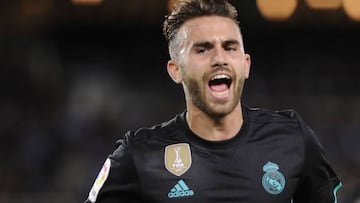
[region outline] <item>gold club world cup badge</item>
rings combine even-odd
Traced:
[[[190,146],[186,143],[178,143],[180,144],[176,144],[170,145],[165,147],[165,158],[164,156],[165,165],[166,169],[173,174],[177,176],[180,176],[186,172],[190,167],[192,162]]]

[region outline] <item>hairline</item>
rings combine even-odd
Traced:
[[[171,60],[178,61],[179,57],[178,59],[180,53],[177,51],[173,51],[171,50],[179,49],[181,49],[180,48],[182,44],[180,44],[181,38],[179,38],[179,31],[182,30],[183,27],[186,22],[193,20],[197,18],[217,16],[218,17],[222,17],[230,19],[236,26],[238,29],[240,36],[240,42],[238,42],[242,44],[243,47],[243,38],[239,22],[231,17],[222,15],[214,14],[208,14],[210,15],[204,14],[205,15],[194,16],[187,19],[181,23],[176,31],[175,30],[174,37],[171,39],[169,39],[168,46],[170,56]]]

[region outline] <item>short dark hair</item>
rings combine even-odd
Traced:
[[[230,4],[227,0],[179,0],[174,4],[173,8],[174,8],[171,14],[166,16],[166,18],[163,24],[163,33],[167,41],[170,42],[174,39],[181,25],[186,21],[196,17],[205,16],[221,16],[231,18],[238,25],[237,16],[237,11],[234,6]]]

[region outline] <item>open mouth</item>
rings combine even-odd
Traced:
[[[219,74],[221,75],[216,75],[210,79],[209,84],[210,89],[215,92],[223,92],[229,89],[231,85],[232,81],[231,77],[229,75],[223,74]]]

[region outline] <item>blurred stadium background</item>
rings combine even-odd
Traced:
[[[128,130],[151,125],[167,120],[184,109],[182,89],[170,80],[165,69],[168,58],[166,43],[162,35],[161,24],[172,1],[164,0],[143,1],[139,0],[124,1],[120,0],[9,0],[0,2],[0,158],[0,202],[12,203],[33,202],[41,203],[58,202],[76,203],[84,200],[107,154],[113,151],[116,141]],[[360,61],[360,1],[353,0],[231,0],[238,10],[245,43],[245,49],[252,57],[251,78],[247,81],[243,99],[248,106],[257,106],[274,109],[296,109],[316,132],[334,166],[344,183],[344,187],[339,192],[339,202],[360,203]]]

